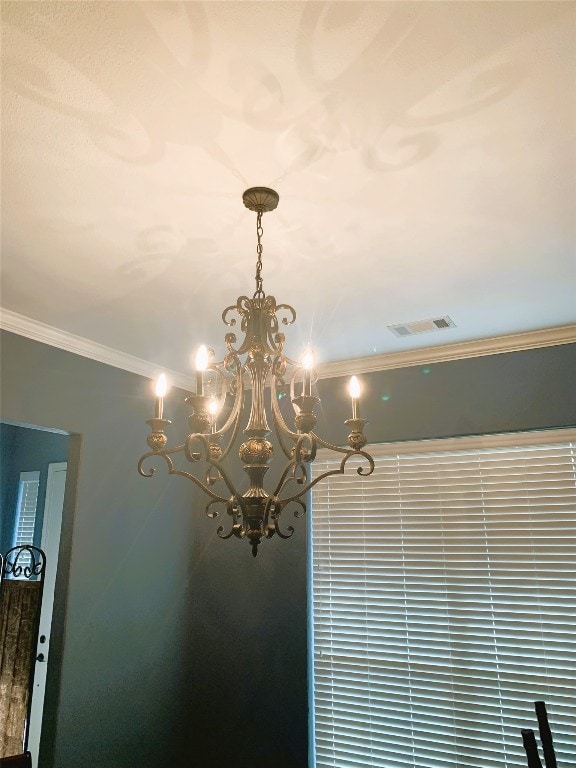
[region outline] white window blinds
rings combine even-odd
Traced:
[[[33,544],[36,520],[40,474],[39,470],[30,472],[21,472],[20,476],[16,512],[16,520],[14,532],[13,547],[27,544]],[[27,551],[19,557],[19,565],[26,566],[30,564],[30,555]]]
[[[321,768],[516,768],[526,764],[520,729],[535,726],[534,700],[546,701],[560,768],[576,766],[576,430],[558,432],[489,438],[371,446],[377,464],[374,474],[364,479],[352,470],[316,485],[312,500],[312,566],[313,684],[316,767]],[[317,473],[335,467],[338,462],[318,459]]]

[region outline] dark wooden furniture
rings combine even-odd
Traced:
[[[32,768],[31,752],[26,752],[19,755],[8,757],[0,758],[0,768]]]
[[[545,768],[557,768],[556,758],[552,738],[551,730],[549,725],[545,702],[541,701],[534,702],[538,722],[541,745],[545,761]],[[535,735],[533,730],[529,729],[522,729],[521,733],[528,763],[528,768],[543,768],[539,753]]]

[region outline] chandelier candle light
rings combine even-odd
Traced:
[[[190,432],[183,444],[168,449],[165,428],[172,423],[163,417],[167,382],[164,373],[157,379],[155,417],[147,421],[151,429],[147,442],[151,450],[141,457],[137,467],[142,476],[151,477],[156,469],[145,469],[144,464],[149,458],[162,457],[170,473],[188,477],[210,497],[206,507],[208,517],[217,517],[219,504],[230,518],[230,524],[216,529],[220,538],[248,539],[255,557],[261,540],[277,534],[284,540],[295,532],[292,526],[280,527],[280,514],[289,505],[294,505],[294,517],[301,517],[306,511],[304,499],[311,487],[329,475],[342,474],[349,459],[357,456],[365,461],[356,469],[359,475],[370,475],[374,468],[373,458],[363,449],[367,441],[363,431],[366,422],[359,414],[360,383],[354,375],[350,381],[349,392],[352,402],[352,418],[344,422],[349,429],[348,447],[339,447],[324,440],[313,431],[317,420],[313,411],[320,401],[312,392],[316,377],[313,351],[307,348],[300,364],[284,354],[285,335],[279,331],[280,324],[289,326],[296,318],[295,310],[287,304],[277,304],[275,298],[264,293],[262,285],[262,214],[276,209],[280,197],[274,190],[256,186],[243,194],[244,205],[257,214],[257,238],[256,289],[252,298],[241,296],[223,312],[222,319],[227,326],[234,327],[239,316],[243,340],[238,346],[236,334],[230,331],[225,335],[226,353],[221,361],[215,363],[213,352],[203,345],[199,347],[196,357],[196,392],[185,399],[191,410],[188,420]],[[239,455],[248,478],[248,487],[243,493],[237,489],[227,470],[225,460],[238,436],[241,423],[247,419]],[[311,477],[309,469],[319,446],[343,454],[339,467]],[[284,464],[270,490],[265,490],[264,481],[275,448],[268,438],[271,433],[269,419],[273,425],[279,448],[284,456]],[[289,393],[295,426],[288,426],[281,403]],[[177,469],[172,457],[182,453],[189,469]],[[247,378],[250,383],[250,408],[248,416],[245,399]]]

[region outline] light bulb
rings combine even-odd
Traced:
[[[302,360],[302,365],[304,369],[309,370],[313,368],[314,364],[314,356],[312,351],[309,347],[304,354]]]
[[[200,372],[205,371],[207,367],[208,363],[208,350],[205,345],[201,345],[198,350],[196,356],[195,362],[196,370]]]
[[[168,383],[166,375],[162,372],[156,381],[155,388],[155,393],[157,397],[161,398],[165,396],[167,392],[168,388]]]
[[[155,418],[160,419],[163,417],[163,400],[168,388],[167,378],[163,372],[156,381],[155,388],[156,399]]]
[[[312,396],[312,380],[311,373],[314,363],[314,356],[309,346],[306,350],[302,359],[302,365],[304,369],[304,377],[302,395]]]
[[[219,404],[217,400],[213,399],[211,399],[208,405],[208,409],[209,413],[213,416],[217,415],[219,411]]]
[[[356,376],[352,376],[349,383],[349,393],[351,398],[356,399],[360,398],[360,382]]]

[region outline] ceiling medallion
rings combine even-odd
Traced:
[[[219,537],[247,539],[255,557],[261,540],[276,535],[285,540],[295,532],[292,526],[280,527],[282,510],[292,504],[295,518],[306,512],[305,498],[311,487],[329,475],[342,474],[350,457],[360,457],[365,461],[356,469],[359,475],[370,475],[374,468],[373,458],[363,449],[367,441],[363,431],[366,422],[359,413],[360,383],[353,375],[349,388],[353,415],[343,423],[349,428],[348,447],[339,447],[324,440],[313,431],[317,420],[313,410],[321,400],[313,393],[317,379],[312,351],[307,350],[300,363],[288,358],[284,351],[285,335],[279,331],[280,324],[288,327],[296,318],[295,310],[287,304],[277,304],[275,297],[265,294],[262,285],[262,215],[277,208],[279,197],[274,190],[256,186],[243,193],[244,206],[256,213],[257,238],[256,289],[252,298],[242,296],[221,315],[226,326],[235,327],[239,318],[243,340],[238,345],[236,333],[230,331],[225,335],[226,353],[222,361],[214,362],[214,353],[202,345],[196,354],[196,391],[184,400],[192,408],[188,419],[190,433],[183,444],[168,448],[165,428],[172,423],[164,417],[164,399],[167,389],[166,377],[162,374],[157,380],[155,417],[147,421],[151,429],[147,442],[151,450],[141,457],[137,467],[142,476],[152,477],[155,468],[144,469],[144,463],[154,457],[162,457],[170,473],[190,478],[209,498],[205,513],[212,518],[218,516],[218,506],[230,517],[229,525],[217,528]],[[308,469],[316,457],[318,446],[343,454],[339,468],[312,477]],[[243,422],[243,440],[237,452],[249,481],[246,491],[238,491],[227,457],[236,442]],[[284,461],[268,490],[264,488],[266,474],[272,465],[276,450]],[[179,454],[186,460],[185,470],[176,466],[174,460]],[[272,432],[269,422],[275,431],[276,446],[268,439]]]

